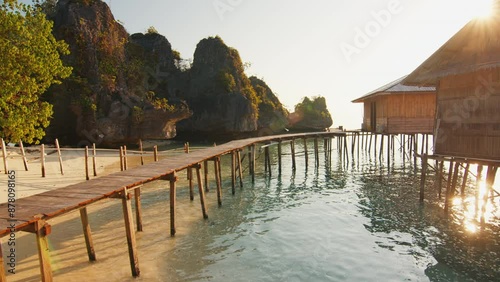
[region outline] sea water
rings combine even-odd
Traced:
[[[197,220],[188,234],[178,239],[175,255],[167,257],[165,264],[176,271],[176,279],[184,281],[500,281],[500,223],[499,202],[488,200],[486,211],[481,215],[481,208],[475,208],[474,190],[470,189],[462,201],[455,201],[455,205],[447,215],[434,187],[435,176],[431,173],[426,184],[426,200],[423,205],[419,203],[420,171],[419,162],[416,167],[413,158],[403,159],[397,150],[390,158],[389,168],[386,155],[364,151],[349,157],[349,162],[341,161],[339,151],[333,150],[331,159],[321,151],[318,167],[309,143],[309,160],[307,166],[301,145],[297,144],[297,168],[293,171],[289,147],[284,145],[282,160],[282,174],[278,173],[277,148],[271,149],[272,167],[270,176],[263,171],[263,153],[259,155],[257,176],[254,184],[249,177],[245,177],[243,190],[238,187],[234,196],[230,195],[230,181],[224,181],[224,196],[222,208],[211,208],[209,221]],[[473,188],[476,182],[470,181],[469,186]],[[485,222],[481,224],[482,215]]]
[[[248,156],[243,161],[243,189],[237,184],[235,194],[231,194],[230,156],[223,156],[223,189],[222,206],[218,208],[213,177],[213,162],[209,162],[210,192],[206,194],[209,219],[203,220],[197,193],[194,201],[190,202],[185,173],[179,173],[177,196],[177,234],[172,238],[169,233],[168,181],[156,181],[143,186],[142,197],[144,232],[136,232],[138,255],[141,272],[140,278],[131,278],[123,220],[121,202],[116,200],[105,201],[88,207],[97,261],[92,263],[88,262],[78,213],[73,213],[51,220],[52,232],[49,237],[52,266],[55,281],[192,281],[500,281],[500,215],[498,199],[475,202],[475,179],[471,175],[464,198],[457,198],[449,212],[445,213],[434,184],[435,176],[431,169],[427,178],[424,204],[419,204],[420,161],[407,156],[404,160],[397,148],[389,157],[383,152],[361,150],[353,156],[350,151],[348,160],[342,159],[335,145],[330,159],[325,155],[321,143],[318,166],[313,151],[313,143],[309,141],[308,160],[306,165],[302,141],[296,143],[296,169],[292,170],[292,160],[289,143],[283,143],[282,172],[278,171],[277,145],[271,146],[271,174],[264,172],[263,149],[258,149],[256,176],[253,183],[248,172]],[[20,235],[18,240],[19,252],[17,274],[8,276],[8,281],[40,281],[34,234]]]

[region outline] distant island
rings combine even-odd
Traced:
[[[71,74],[54,84],[40,95],[40,99],[51,105],[53,113],[49,124],[38,125],[37,130],[43,129],[32,142],[38,141],[43,135],[44,141],[50,142],[57,137],[63,144],[75,144],[82,141],[107,145],[136,142],[140,139],[169,139],[178,136],[183,138],[228,139],[281,133],[290,130],[298,131],[323,130],[333,125],[324,97],[305,98],[295,106],[295,113],[289,113],[272,90],[263,80],[256,77],[247,77],[244,66],[237,50],[226,45],[219,36],[202,39],[197,45],[192,63],[183,59],[164,36],[158,33],[154,27],[150,27],[146,32],[129,35],[123,26],[115,20],[107,4],[99,0],[60,0],[41,2],[39,8],[53,24],[52,34],[56,39],[66,43],[68,52],[61,52],[61,60],[64,66],[72,68]],[[17,136],[2,132],[6,139]]]

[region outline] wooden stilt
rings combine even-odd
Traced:
[[[380,160],[382,158],[384,143],[384,135],[381,135],[381,142],[380,147],[379,156]]]
[[[371,148],[372,144],[373,134],[372,133],[368,134],[370,135],[369,143],[368,152],[369,154],[371,152]]]
[[[231,189],[232,195],[235,195],[236,177],[236,162],[235,151],[232,151],[231,154]]]
[[[480,194],[482,181],[483,165],[478,165],[477,168],[476,188],[475,199],[475,210],[477,214],[479,201],[479,196]]]
[[[347,137],[346,135],[343,137],[344,141],[344,149],[345,159],[348,163],[349,159],[348,151],[347,142]]]
[[[264,150],[264,170],[266,174],[270,168],[268,168],[269,152],[269,147],[265,147]]]
[[[204,176],[205,192],[209,192],[209,188],[208,171],[208,162],[206,159],[203,163]]]
[[[3,138],[1,138],[2,153],[4,166],[5,174],[8,174],[8,168],[7,155],[6,146],[5,142]]]
[[[39,260],[40,264],[41,277],[43,282],[49,282],[53,281],[53,279],[50,261],[50,252],[47,237],[50,233],[50,225],[46,224],[45,220],[39,220],[35,222],[35,230],[37,243]]]
[[[123,148],[124,147],[120,146],[119,157],[120,155],[120,170],[123,171],[124,171],[123,156]]]
[[[387,145],[387,167],[389,171],[390,168],[390,162],[391,146],[391,136],[389,135],[387,135],[388,142]]]
[[[422,155],[424,154],[425,144],[425,134],[422,134],[421,152],[420,154]]]
[[[171,236],[174,236],[176,232],[176,224],[175,220],[176,206],[176,186],[177,176],[175,172],[171,174],[169,179],[170,189],[170,232]]]
[[[292,139],[290,144],[291,148],[292,162],[292,169],[295,170],[296,168],[295,150],[295,141],[296,140]]]
[[[445,194],[445,205],[444,209],[446,213],[448,212],[450,201],[451,188],[453,172],[454,172],[453,167],[453,162],[451,159],[450,161],[448,175],[447,184]]]
[[[403,165],[405,164],[406,156],[406,138],[405,134],[402,134],[402,139],[401,137],[402,143],[401,147],[402,149]]]
[[[25,170],[26,171],[28,171],[28,165],[26,156],[23,144],[23,143],[20,139],[19,143],[21,154],[22,157]]]
[[[453,176],[452,183],[452,187],[450,193],[451,191],[451,196],[455,196],[457,191],[456,189],[457,185],[459,171],[460,167],[460,163],[458,162],[455,163],[455,164]]]
[[[442,193],[442,187],[443,175],[444,165],[444,161],[440,161],[439,163],[439,167],[437,171],[437,178],[438,178],[436,182],[437,183],[437,187],[438,191],[439,199],[441,199]]]
[[[6,279],[5,264],[3,256],[2,243],[1,238],[0,241],[0,282],[4,282],[8,281]]]
[[[219,165],[220,161],[220,157],[216,157],[214,160],[214,164],[215,176],[217,188],[217,197],[218,205],[221,206],[222,204],[222,195],[221,180],[219,172],[220,167]]]
[[[427,162],[428,158],[427,154],[424,154],[422,157],[422,171],[420,187],[420,202],[423,203],[424,201],[424,197],[425,185],[427,169]]]
[[[55,144],[58,156],[59,163],[61,175],[64,175],[63,163],[62,158],[61,152],[59,144],[57,137],[55,140]]]
[[[280,139],[278,142],[278,171],[279,175],[281,175],[282,169],[282,142]]]
[[[351,149],[351,153],[354,157],[355,150],[356,140],[356,133],[352,133],[351,135],[352,139]]]
[[[41,171],[42,177],[45,177],[46,176],[45,163],[45,148],[43,143],[41,146]]]
[[[467,183],[469,173],[470,169],[470,163],[467,163],[465,169],[465,170],[461,187],[461,189],[460,193],[463,199],[465,196],[465,190]]]
[[[143,144],[141,139],[140,138],[139,143],[140,157],[141,161],[141,165],[144,165],[143,148]]]
[[[124,160],[123,162],[124,166],[124,170],[128,170],[128,166],[127,153],[127,148],[124,144],[123,149],[123,156]]]
[[[238,171],[240,183],[240,188],[243,188],[243,177],[242,168],[241,151],[239,150],[238,149],[237,154]]]
[[[377,138],[378,140],[378,135],[377,133],[373,134],[375,135],[374,152],[374,157],[376,157],[377,153],[377,148],[378,142]]]
[[[96,256],[93,244],[92,233],[91,235],[91,230],[88,218],[87,209],[85,206],[84,208],[80,209],[80,214],[83,230],[89,261],[96,261]]]
[[[308,166],[308,154],[307,143],[307,139],[305,138],[303,138],[304,149],[305,159],[305,165],[307,169]]]
[[[193,201],[194,201],[194,191],[193,184],[192,169],[190,166],[187,170],[187,175],[188,179],[189,189],[190,200]]]
[[[156,144],[153,148],[154,150],[153,155],[154,153],[154,161],[157,162],[158,162],[159,158],[158,157],[158,147]]]
[[[93,143],[93,158],[92,156],[93,164],[93,174],[95,178],[97,176],[96,159],[97,158],[96,147],[95,143]]]
[[[315,159],[316,167],[319,167],[319,157],[318,140],[316,136],[314,139],[314,149]]]
[[[251,149],[251,171],[252,183],[256,182],[255,181],[255,163],[256,155],[255,144],[252,144]]]
[[[122,193],[122,206],[124,217],[125,228],[127,241],[128,246],[129,258],[132,274],[135,277],[139,277],[140,273],[137,248],[134,228],[133,227],[133,221],[132,210],[130,201],[127,189],[124,189]]]
[[[356,138],[358,139],[357,146],[357,155],[359,159],[360,145],[362,138],[359,133],[356,133]]]
[[[84,157],[85,165],[85,170],[86,180],[89,180],[89,173],[88,160],[89,154],[88,150],[88,146],[86,146],[85,149],[85,159]]]
[[[201,166],[202,165],[198,164],[194,167],[196,168],[196,172],[198,184],[198,188],[200,196],[200,201],[202,212],[203,218],[207,219],[208,217],[207,209],[205,203],[205,195],[203,187],[203,183],[201,177]]]
[[[143,231],[142,214],[141,195],[141,187],[136,187],[134,190],[134,195],[136,215],[136,220],[137,230],[138,232],[142,232]]]

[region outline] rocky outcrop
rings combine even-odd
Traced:
[[[312,100],[307,97],[304,97],[301,103],[300,103],[295,106],[295,112],[291,113],[288,118],[290,125],[290,129],[296,131],[309,131],[324,130],[331,127],[333,123],[331,116],[328,110],[326,105],[326,101],[324,97],[314,97]]]
[[[60,133],[67,137],[66,142],[73,143],[82,140],[107,144],[129,142],[134,142],[141,138],[161,139],[175,137],[175,123],[192,115],[188,107],[172,95],[183,86],[170,85],[169,81],[179,81],[174,78],[179,72],[175,66],[170,44],[163,36],[138,34],[130,37],[124,28],[114,18],[107,4],[99,0],[59,0],[54,12],[51,16],[54,23],[54,33],[56,38],[65,40],[69,44],[71,54],[63,59],[67,65],[73,66],[73,73],[71,77],[48,92],[47,98],[54,106],[54,119],[48,131],[48,138],[60,137]]]
[[[189,71],[189,89],[184,97],[194,113],[192,117],[179,123],[179,129],[188,132],[206,133],[210,135],[228,136],[257,131],[257,119],[258,115],[257,98],[254,90],[251,85],[250,81],[244,73],[244,68],[237,50],[226,46],[220,37],[212,37],[201,40],[197,46],[192,67]]]
[[[288,125],[288,121],[287,118],[289,114],[278,98],[264,81],[254,76],[251,76],[250,80],[253,87],[259,100],[258,109],[259,109],[258,124],[258,133],[259,135],[280,133],[285,131]]]

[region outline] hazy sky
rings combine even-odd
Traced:
[[[320,95],[326,97],[329,109],[333,116],[335,127],[342,125],[350,129],[360,128],[362,120],[362,104],[352,104],[350,101],[411,72],[433,53],[470,20],[484,9],[490,0],[274,0],[106,0],[117,20],[123,23],[129,33],[142,32],[152,25],[171,42],[172,47],[180,52],[183,58],[192,58],[196,45],[200,40],[209,36],[219,35],[228,45],[239,50],[243,62],[250,62],[252,66],[247,71],[247,75],[254,75],[265,80],[286,107],[290,109],[304,97]]]

